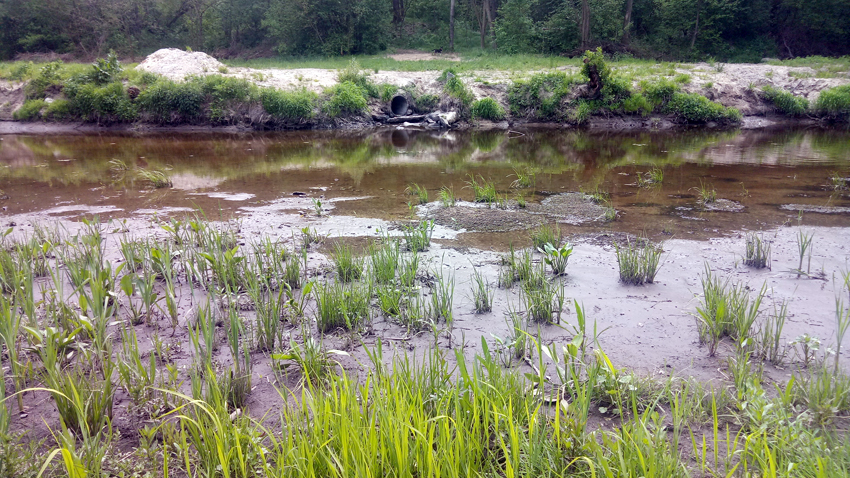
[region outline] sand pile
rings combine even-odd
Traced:
[[[181,80],[187,76],[194,75],[201,75],[209,73],[217,73],[226,66],[208,54],[201,52],[189,52],[173,48],[159,49],[147,57],[143,62],[138,65],[137,69],[161,75],[173,80]]]

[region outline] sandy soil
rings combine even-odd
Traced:
[[[758,98],[756,90],[768,84],[814,101],[822,90],[850,82],[849,78],[814,78],[816,71],[807,67],[776,66],[765,64],[680,64],[676,72],[691,75],[691,82],[682,88],[688,92],[698,92],[724,105],[738,108],[745,116],[764,115],[773,109]],[[186,52],[175,48],[156,51],[139,65],[138,69],[158,73],[178,81],[190,75],[219,74],[249,79],[262,86],[286,89],[303,88],[319,92],[336,83],[337,71],[311,68],[282,70],[277,69],[229,68],[202,52]],[[507,106],[507,87],[512,80],[536,73],[531,71],[521,73],[489,70],[471,72],[464,75],[476,98],[491,96]],[[440,71],[405,72],[401,71],[382,71],[372,74],[373,81],[401,86],[413,84],[426,93],[439,93],[443,86],[436,81]],[[399,60],[412,60],[447,59],[461,61],[456,55],[409,51],[403,51],[387,56]],[[563,67],[559,70],[575,72],[575,68]]]

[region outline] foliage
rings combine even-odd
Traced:
[[[473,118],[479,118],[487,120],[496,121],[504,119],[505,115],[504,108],[500,105],[492,98],[487,97],[477,100],[471,104],[471,113]]]
[[[512,83],[508,89],[508,98],[511,114],[515,116],[534,117],[541,119],[555,119],[563,116],[562,105],[562,99],[569,94],[571,87],[577,83],[577,79],[562,72],[554,72],[550,73],[538,73],[526,80],[519,80]]]
[[[737,109],[729,107],[725,107],[718,103],[710,101],[709,99],[696,93],[675,93],[671,99],[667,106],[667,111],[690,123],[704,123],[713,121],[718,122],[737,122],[741,120],[741,114]]]
[[[201,85],[197,82],[189,82],[179,83],[165,79],[161,79],[148,87],[140,93],[136,101],[141,111],[151,116],[153,120],[163,123],[169,123],[195,120],[200,114],[204,97]]]
[[[39,119],[41,116],[41,112],[47,105],[44,99],[28,99],[22,104],[20,108],[13,113],[13,119],[20,121],[33,121]]]
[[[296,122],[308,120],[314,115],[314,106],[317,101],[317,95],[305,89],[291,91],[287,91],[270,88],[262,89],[261,95],[261,99],[264,110],[276,119]]]
[[[138,110],[127,95],[121,83],[109,83],[103,86],[99,86],[94,83],[80,83],[76,81],[69,81],[63,91],[69,100],[69,110],[76,116],[86,121],[93,121],[101,123],[122,122],[133,121],[138,115]]]
[[[530,14],[535,3],[531,0],[507,0],[499,6],[498,13],[499,15],[493,26],[496,43],[500,52],[508,54],[534,53],[535,26]]]
[[[336,85],[329,89],[328,98],[323,102],[322,107],[323,112],[333,119],[343,115],[354,115],[362,113],[366,109],[367,101],[364,90],[351,81],[346,81]]]
[[[471,90],[467,87],[457,74],[454,74],[448,71],[444,71],[445,83],[443,88],[446,94],[459,100],[464,108],[468,108],[472,103],[474,97]]]
[[[762,87],[762,95],[766,100],[770,102],[782,113],[788,116],[800,116],[806,113],[808,109],[808,100],[803,97],[797,97],[787,91],[775,88],[769,85]]]
[[[842,85],[822,91],[813,105],[813,109],[820,114],[828,117],[837,118],[850,118],[850,85]]]

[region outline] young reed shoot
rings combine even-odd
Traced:
[[[479,270],[475,268],[471,280],[471,289],[475,313],[481,313],[490,312],[492,307],[494,292],[489,282]]]
[[[371,287],[367,284],[354,283],[346,285],[335,282],[330,284],[318,285],[313,288],[317,309],[316,319],[318,328],[321,332],[330,332],[338,329],[357,330],[362,324],[370,319],[370,309],[369,305],[372,294]]]
[[[440,201],[443,207],[454,207],[456,204],[456,198],[453,189],[445,186],[440,189]]]
[[[562,238],[562,234],[560,228],[557,224],[552,225],[546,224],[533,229],[530,234],[532,242],[532,247],[537,250],[542,250],[546,244],[550,244],[555,247],[557,247],[561,244]]]
[[[345,283],[355,281],[360,279],[364,270],[364,262],[363,258],[355,257],[353,252],[351,246],[340,243],[336,243],[331,256],[335,267],[335,270],[340,281]]]
[[[617,260],[619,267],[619,273],[620,281],[626,284],[637,285],[648,283],[653,283],[658,271],[660,267],[660,260],[663,250],[661,245],[656,245],[645,239],[642,241],[634,241],[628,240],[625,245],[615,244]],[[643,243],[641,246],[639,242]]]
[[[412,196],[416,196],[419,204],[428,204],[428,192],[426,188],[416,183],[412,183],[405,189],[405,193]]]
[[[771,268],[770,260],[771,244],[763,239],[763,237],[754,233],[749,233],[746,237],[746,251],[744,263],[745,265],[759,269],[760,268]]]
[[[414,252],[419,252],[426,251],[430,245],[431,238],[436,224],[431,220],[425,220],[418,223],[403,226],[403,235],[407,250]]]

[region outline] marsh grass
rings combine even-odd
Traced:
[[[428,250],[435,224],[432,220],[426,220],[413,224],[403,225],[402,228],[403,235],[407,250],[413,252],[420,252]]]
[[[382,244],[371,243],[369,247],[370,262],[371,268],[371,275],[376,284],[391,284],[395,279],[401,256],[398,240],[386,238]]]
[[[565,295],[563,286],[559,280],[547,281],[544,277],[544,281],[526,282],[521,289],[521,300],[525,306],[527,318],[530,322],[541,323],[560,323],[561,315],[565,299]]]
[[[416,183],[412,183],[405,189],[405,193],[412,196],[417,196],[419,204],[428,204],[428,193],[427,189],[420,185]]]
[[[335,350],[326,350],[321,340],[305,334],[303,343],[299,344],[295,339],[290,339],[288,350],[284,352],[270,355],[280,370],[287,370],[290,366],[298,369],[302,376],[303,381],[310,384],[319,384],[328,383],[334,375],[336,370],[340,365],[333,357],[338,356],[348,356],[346,352]]]
[[[752,233],[746,234],[746,250],[744,264],[751,267],[757,268],[770,268],[771,255],[771,244],[763,239],[763,236]]]
[[[722,279],[714,274],[707,264],[701,280],[703,292],[701,303],[697,308],[697,320],[700,342],[709,346],[709,356],[714,356],[721,339],[728,336],[734,340],[740,349],[748,349],[753,346],[754,325],[760,313],[761,304],[766,292],[766,283],[752,298],[748,287],[741,283],[732,283],[730,278]],[[784,316],[781,316],[781,323],[775,321],[769,329],[764,346],[769,347],[771,342],[775,342],[784,322]]]
[[[474,311],[477,313],[491,312],[492,308],[494,293],[489,281],[478,269],[475,269],[471,279],[471,289],[474,307]]]
[[[798,249],[799,262],[798,267],[796,270],[798,278],[802,274],[810,275],[811,271],[810,267],[811,265],[811,259],[812,251],[811,247],[814,236],[814,232],[806,233],[801,228],[796,237]],[[803,272],[802,266],[807,253],[808,251],[808,264],[806,272]]]
[[[389,317],[395,318],[400,316],[404,308],[404,300],[406,296],[406,291],[394,284],[378,284],[375,288],[379,307],[384,314]]]
[[[536,250],[542,250],[547,243],[555,247],[559,247],[562,240],[562,233],[559,226],[556,224],[545,224],[532,230],[530,234],[532,243],[532,247]]]
[[[757,352],[759,357],[776,365],[782,365],[787,354],[787,346],[782,340],[782,335],[784,327],[788,314],[788,303],[783,301],[781,304],[774,304],[774,311],[768,315],[760,326],[757,334],[755,338]]]
[[[431,312],[435,321],[441,319],[451,326],[454,318],[453,311],[453,304],[455,284],[454,272],[450,269],[448,273],[445,272],[442,263],[433,270],[433,284],[431,287]]]
[[[616,255],[619,268],[619,273],[620,281],[627,284],[636,285],[647,283],[653,283],[658,271],[660,267],[660,261],[663,250],[663,246],[654,244],[645,239],[633,242],[629,239],[625,245],[615,244]]]
[[[534,188],[536,181],[536,176],[537,172],[535,169],[529,168],[520,169],[514,168],[514,176],[517,178],[511,183],[511,187],[517,189],[521,189]]]
[[[337,282],[329,284],[319,285],[313,288],[317,310],[316,320],[318,328],[321,332],[330,332],[338,329],[351,330],[356,330],[370,319],[370,309],[369,305],[372,294],[371,286],[367,284],[354,283],[346,285]]]
[[[443,207],[454,207],[456,204],[456,198],[453,189],[445,186],[440,189],[440,201]]]
[[[664,175],[662,170],[659,168],[654,168],[649,171],[642,173],[637,173],[637,185],[643,188],[647,188],[655,186],[659,186],[662,184]]]
[[[466,183],[468,188],[472,189],[475,203],[484,203],[491,205],[497,201],[498,197],[494,184],[494,182],[485,180],[481,175],[477,181],[474,175],[470,175],[469,179]]]
[[[703,205],[716,202],[717,197],[717,193],[713,186],[700,180],[700,185],[694,188],[698,194],[698,199],[699,203]]]
[[[364,259],[360,257],[356,257],[353,252],[351,246],[340,243],[335,243],[331,256],[337,276],[341,282],[352,282],[360,279],[363,274],[364,268]]]

